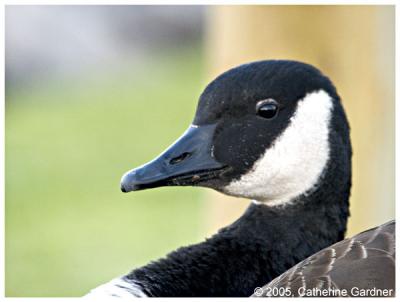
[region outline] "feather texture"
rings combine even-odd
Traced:
[[[299,263],[289,270],[273,280],[257,292],[254,296],[276,296],[284,290],[292,296],[324,296],[323,290],[330,296],[372,296],[387,295],[394,296],[395,292],[395,221],[391,221],[380,226],[361,233],[351,238],[346,239],[320,251]]]

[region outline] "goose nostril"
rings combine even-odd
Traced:
[[[179,163],[183,161],[191,156],[191,153],[189,152],[185,152],[180,155],[171,159],[169,162],[172,166],[173,165]]]

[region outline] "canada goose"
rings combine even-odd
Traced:
[[[349,214],[349,198],[351,183],[351,148],[348,123],[337,92],[330,80],[314,67],[296,61],[270,60],[245,64],[225,72],[209,84],[201,95],[193,123],[175,143],[154,160],[125,174],[121,181],[121,190],[126,192],[165,186],[199,186],[211,188],[229,195],[248,198],[253,200],[243,215],[236,221],[203,242],[176,250],[165,257],[94,289],[87,297],[109,296],[129,299],[133,297],[150,296],[166,297],[251,296],[255,289],[266,284],[309,256],[343,239]]]

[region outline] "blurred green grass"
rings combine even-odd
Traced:
[[[124,194],[119,191],[119,180],[123,173],[151,159],[162,151],[183,132],[192,120],[199,93],[202,89],[202,60],[198,50],[182,51],[178,54],[168,54],[156,58],[144,68],[126,68],[117,72],[107,71],[95,77],[77,79],[72,83],[54,80],[40,88],[6,96],[6,255],[5,263],[6,296],[26,297],[45,296],[80,296],[97,286],[136,267],[163,256],[177,247],[201,240],[204,210],[200,198],[201,190],[192,188],[167,188]]]

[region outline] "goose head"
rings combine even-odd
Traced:
[[[326,176],[333,178],[349,178],[351,150],[349,136],[349,127],[337,92],[331,81],[318,70],[310,65],[294,61],[268,60],[241,65],[220,75],[207,86],[201,95],[193,122],[182,136],[157,158],[142,166],[125,173],[121,181],[121,191],[126,192],[165,186],[198,186],[211,188],[229,195],[248,198],[267,205],[284,204],[301,196],[309,194],[318,189],[322,179]]]

